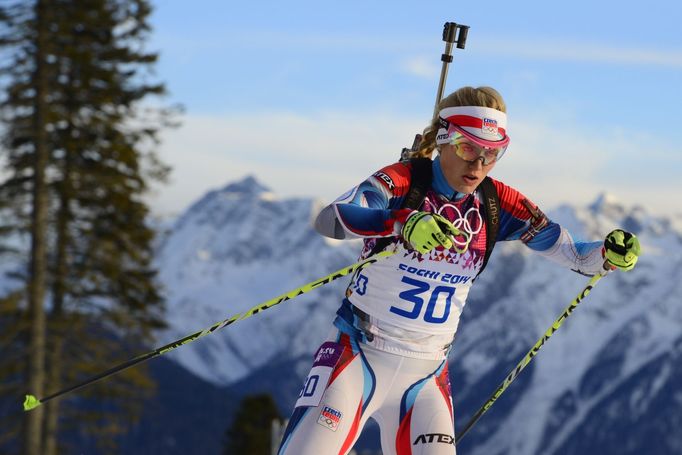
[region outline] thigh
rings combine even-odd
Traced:
[[[402,389],[401,399],[392,406],[390,414],[385,413],[381,416],[382,450],[385,455],[452,455],[456,453],[454,442],[454,423],[452,401],[447,364],[445,360],[436,370],[419,379],[408,383]]]
[[[284,434],[278,454],[307,455],[345,454],[351,449],[366,421],[369,416],[368,407],[374,393],[375,385],[375,378],[360,349],[344,335],[340,340],[344,346],[344,351],[317,406],[303,406],[295,408]]]

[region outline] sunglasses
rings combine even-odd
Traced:
[[[451,128],[448,143],[454,146],[455,154],[464,160],[472,163],[481,158],[484,165],[489,165],[501,159],[506,151],[509,140],[504,141],[503,145],[493,146],[487,141],[489,145],[482,145],[478,144],[470,137],[455,129]]]

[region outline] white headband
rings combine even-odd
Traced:
[[[475,138],[485,141],[497,142],[507,139],[506,131],[507,117],[504,112],[492,108],[477,106],[456,106],[442,109],[439,113],[441,125],[437,135],[437,144],[447,143],[449,135],[448,130],[450,125],[456,126]]]

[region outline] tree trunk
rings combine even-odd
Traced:
[[[33,121],[33,129],[35,150],[31,234],[31,253],[29,269],[28,298],[29,319],[30,323],[28,369],[28,391],[39,398],[43,396],[45,377],[45,320],[44,301],[45,297],[48,201],[48,191],[45,174],[48,158],[46,125],[47,95],[48,91],[46,69],[47,22],[45,16],[47,9],[44,0],[37,0],[35,8],[37,29],[35,53],[35,97]],[[42,455],[42,441],[43,409],[39,407],[26,414],[26,424],[24,432],[24,446],[26,455]]]
[[[46,388],[49,395],[60,390],[62,386],[61,374],[62,354],[67,327],[67,318],[64,312],[64,303],[66,294],[68,269],[67,262],[67,247],[71,241],[69,233],[69,222],[71,218],[70,207],[72,196],[71,184],[73,165],[73,155],[72,144],[69,140],[64,147],[65,155],[63,165],[62,178],[58,190],[59,206],[56,224],[56,251],[52,289],[53,306],[49,323],[51,339],[51,347],[48,357],[48,382]],[[45,455],[58,455],[58,419],[60,403],[58,398],[46,404],[46,411]],[[69,97],[67,102],[69,115],[69,132],[73,131],[73,125],[70,116],[74,113],[73,98]]]
[[[60,363],[59,360],[61,359],[63,346],[63,336],[61,332],[63,328],[63,322],[61,318],[55,320],[54,323],[57,332],[52,343],[49,354],[48,371],[47,375],[48,379],[48,384],[47,389],[49,393],[57,392],[62,387]],[[58,425],[59,407],[60,399],[56,398],[45,405],[45,434],[44,455],[58,455]]]

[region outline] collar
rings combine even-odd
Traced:
[[[440,154],[433,161],[432,167],[433,171],[433,179],[432,186],[435,191],[450,200],[459,200],[467,195],[463,193],[459,193],[449,185],[445,177],[440,164]]]

